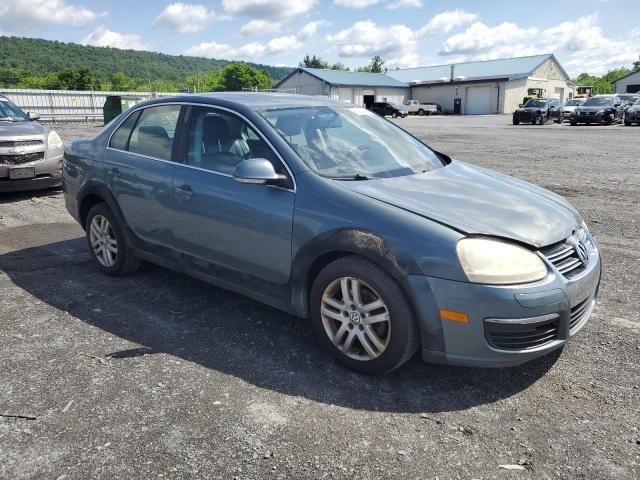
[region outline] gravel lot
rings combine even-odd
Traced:
[[[566,196],[581,212],[600,243],[605,266],[601,294],[592,320],[562,352],[517,368],[498,370],[467,369],[429,365],[416,359],[386,377],[364,377],[338,367],[316,343],[308,323],[228,292],[150,264],[132,276],[116,280],[102,275],[91,265],[81,230],[65,211],[61,191],[0,195],[0,415],[0,479],[171,478],[285,478],[502,479],[519,478],[640,479],[640,316],[637,311],[640,225],[640,127],[511,126],[509,116],[486,117],[411,117],[397,122],[453,157],[526,179]],[[98,128],[72,125],[58,127],[65,140],[94,135]],[[525,470],[504,470],[500,465],[523,465]]]

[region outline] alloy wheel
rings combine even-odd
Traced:
[[[323,292],[321,303],[321,318],[325,332],[336,348],[348,357],[356,360],[365,361],[373,360],[383,354],[389,345],[391,330],[391,325],[389,311],[381,296],[371,287],[361,280],[353,277],[341,277],[330,283]]]
[[[91,220],[89,233],[90,237],[91,246],[98,262],[103,266],[109,268],[114,266],[117,260],[118,246],[114,230],[109,221],[104,215],[95,215]]]

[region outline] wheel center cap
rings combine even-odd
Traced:
[[[361,320],[361,317],[358,311],[352,311],[350,314],[350,319],[353,324],[356,325],[360,324]]]

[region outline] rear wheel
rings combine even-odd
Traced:
[[[397,118],[398,116],[399,115],[395,112],[392,113],[392,118]]]
[[[130,249],[126,243],[125,238],[116,218],[106,204],[102,203],[92,207],[88,214],[85,226],[86,236],[93,259],[101,270],[108,275],[118,276],[127,274],[137,270],[141,264],[141,260]]]
[[[425,115],[425,111],[423,109],[419,109],[418,111],[418,115],[420,116],[424,116]]]
[[[367,259],[355,256],[347,256],[339,259],[326,266],[317,277],[312,288],[310,299],[312,322],[321,343],[331,351],[341,364],[362,373],[379,374],[388,372],[404,364],[417,350],[419,343],[419,334],[413,310],[403,291],[394,279],[381,268]]]

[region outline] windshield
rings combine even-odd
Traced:
[[[401,105],[397,104],[390,104],[392,107],[398,110],[402,110],[404,108]]]
[[[584,102],[583,100],[575,99],[567,101],[566,106],[579,106],[583,104]]]
[[[640,105],[640,98],[633,104],[636,105]]]
[[[288,108],[267,110],[260,112],[276,129],[298,154],[309,168],[323,176],[334,178],[357,179],[364,179],[372,177],[394,177],[429,171],[440,167],[444,164],[433,151],[392,123],[362,108],[346,107],[321,106],[317,107]]]
[[[583,106],[607,106],[612,105],[612,101],[613,101],[612,97],[592,97],[588,99],[587,99]]]
[[[15,122],[30,121],[29,117],[18,107],[5,98],[0,98],[0,121],[10,121]]]
[[[529,99],[524,106],[526,108],[544,108],[548,105],[546,100],[533,99]]]

